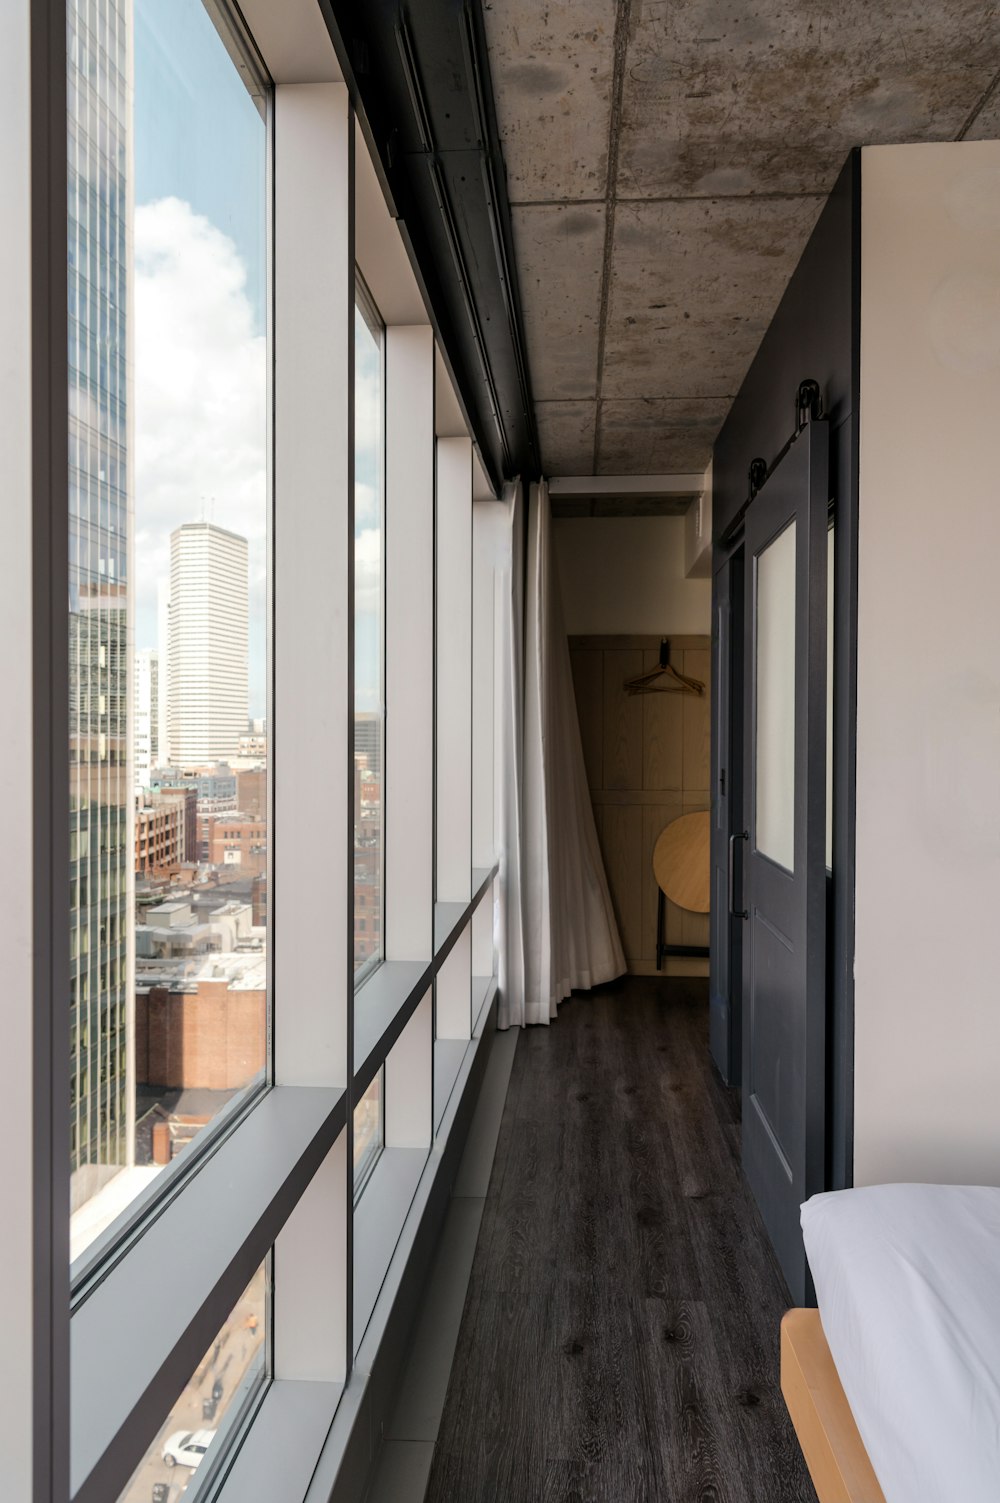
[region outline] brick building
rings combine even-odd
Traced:
[[[381,853],[377,847],[355,848],[354,867],[354,963],[355,969],[381,950]]]
[[[209,969],[224,971],[223,975],[202,974],[194,983],[186,979],[180,990],[158,985],[136,995],[135,1022],[136,1076],[138,1083],[165,1089],[198,1089],[229,1090],[244,1087],[264,1066],[266,1059],[266,986],[263,961],[240,971],[239,957],[226,957],[228,965],[215,958]]]
[[[180,789],[143,792],[137,795],[135,827],[135,870],[138,875],[147,876],[175,868],[192,858],[197,839],[197,796],[194,789]]]
[[[245,770],[236,770],[236,798],[237,808],[240,813],[255,819],[265,820],[267,815],[267,770],[264,766]]]
[[[267,871],[267,824],[265,818],[251,818],[236,814],[232,815],[199,817],[199,858],[217,866],[238,866],[245,874],[254,875]]]
[[[266,929],[268,920],[268,883],[266,871],[253,877],[251,889],[252,922],[255,927]]]

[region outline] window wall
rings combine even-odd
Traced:
[[[355,1200],[360,1197],[384,1147],[384,1130],[382,1076],[381,1070],[364,1091],[355,1107],[353,1121],[354,1143],[353,1166]]]
[[[383,347],[384,325],[368,290],[359,274],[356,298],[354,333],[355,345],[354,394],[355,407],[354,524],[354,966],[359,980],[378,964],[382,954],[384,824],[382,791],[384,754],[383,653],[384,636],[383,557],[384,428]]]
[[[10,670],[11,722],[0,760],[11,809],[4,921],[34,947],[11,945],[9,1044],[34,1067],[13,1083],[12,1108],[32,1129],[7,1165],[9,1328],[0,1364],[6,1496],[76,1503],[293,1498],[325,1503],[348,1461],[360,1495],[406,1312],[419,1295],[409,1260],[436,1232],[484,1061],[495,985],[496,853],[482,811],[493,802],[495,707],[471,682],[491,662],[494,581],[489,554],[474,551],[476,463],[469,435],[438,431],[436,385],[445,370],[397,229],[376,184],[318,7],[293,0],[277,51],[265,4],[242,6],[257,38],[219,0],[68,0],[68,53],[47,33],[49,87],[68,119],[67,146],[36,143],[29,169],[48,183],[31,216],[26,144],[41,127],[13,48],[2,50],[1,135],[17,223],[3,250],[0,315],[13,383],[0,368],[12,498],[10,586],[0,606],[11,641],[31,636],[34,667]],[[37,238],[68,253],[48,284]],[[44,431],[49,469],[21,438]]]
[[[236,62],[201,0],[68,0],[68,174],[69,752],[71,1258],[76,1262],[191,1146],[199,1133],[267,1070],[268,632],[267,88],[245,45]]]
[[[268,1262],[261,1265],[222,1326],[213,1337],[192,1376],[170,1408],[151,1445],[120,1496],[120,1503],[149,1503],[152,1498],[171,1500],[195,1493],[195,1483],[205,1487],[213,1460],[220,1450],[215,1444],[221,1428],[236,1419],[266,1379],[266,1316],[268,1300]]]

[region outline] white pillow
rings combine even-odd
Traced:
[[[802,1229],[826,1339],[859,1430],[888,1503],[1000,1503],[1000,1188],[894,1184],[816,1195],[802,1207]]]

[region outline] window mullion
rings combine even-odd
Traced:
[[[5,809],[5,857],[0,884],[6,928],[4,1035],[9,1061],[7,1105],[19,1128],[9,1145],[4,1167],[4,1280],[9,1320],[0,1362],[0,1422],[5,1494],[47,1502],[65,1497],[68,1472],[68,1303],[66,1295],[69,1185],[69,1055],[65,1022],[69,980],[68,888],[65,857],[69,825],[65,767],[68,646],[65,629],[65,582],[68,553],[66,32],[63,7],[12,0],[0,17],[0,175],[4,183],[5,227],[0,255],[0,427],[4,457],[4,544],[8,575],[0,608],[4,641],[10,645],[4,670],[5,733],[0,754],[0,777]]]
[[[275,582],[274,903],[275,1081],[280,1085],[342,1085],[350,1092],[353,868],[353,762],[348,753],[352,706],[351,567],[353,548],[353,122],[347,88],[337,83],[278,85],[275,89]],[[346,1128],[276,1241],[274,1261],[274,1378],[343,1381],[349,1366],[349,1179],[350,1099]]]

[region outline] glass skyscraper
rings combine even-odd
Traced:
[[[130,1157],[129,1049],[130,913],[133,863],[131,745],[129,718],[130,635],[129,560],[131,507],[128,378],[128,332],[130,243],[130,0],[68,0],[68,157],[70,566],[69,577],[71,845],[69,874],[71,907],[71,1138],[74,1208],[85,1200]]]

